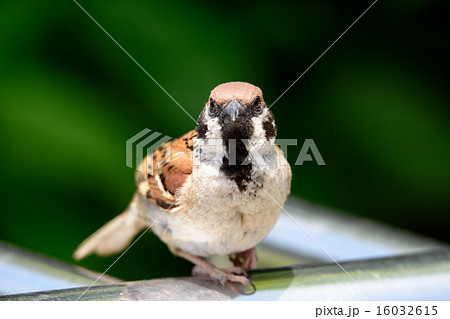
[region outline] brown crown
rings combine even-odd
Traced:
[[[243,82],[228,82],[219,85],[211,91],[210,98],[214,99],[217,103],[222,104],[223,102],[230,101],[234,99],[239,101],[244,104],[251,104],[258,95],[263,102],[261,89],[249,83]]]

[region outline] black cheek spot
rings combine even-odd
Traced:
[[[265,132],[265,136],[267,140],[268,140],[276,136],[276,128],[272,116],[271,116],[263,122],[263,128]]]
[[[206,123],[205,123],[203,118],[201,116],[198,120],[198,126],[196,127],[196,131],[198,134],[198,138],[204,138],[206,137],[207,127]]]

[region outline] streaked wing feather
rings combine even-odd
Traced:
[[[192,172],[192,156],[193,144],[197,134],[195,131],[191,131],[177,139],[166,143],[157,148],[153,153],[148,155],[142,162],[136,172],[136,182],[139,193],[146,197],[152,203],[159,206],[164,209],[173,209],[177,207],[176,201],[179,194],[177,192],[180,187],[184,184],[189,176]]]

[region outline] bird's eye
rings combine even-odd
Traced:
[[[217,115],[217,110],[218,108],[216,103],[211,97],[209,104],[209,112],[211,116],[213,116]]]
[[[257,96],[252,103],[253,109],[253,111],[257,114],[261,113],[262,109],[262,106],[260,102],[261,102],[260,98]]]

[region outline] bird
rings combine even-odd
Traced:
[[[273,115],[264,101],[261,88],[246,82],[228,82],[215,86],[198,118],[196,128],[177,139],[167,142],[145,157],[136,170],[135,178],[137,189],[125,211],[107,223],[80,244],[74,252],[74,259],[80,260],[94,253],[101,257],[120,253],[126,249],[138,233],[149,228],[164,242],[173,254],[189,261],[195,265],[192,271],[194,275],[206,275],[223,285],[232,284],[253,285],[247,273],[257,267],[257,256],[255,246],[263,240],[274,226],[290,191],[292,174],[289,164],[280,148],[275,143],[277,131]],[[204,258],[228,255],[234,266],[227,268],[218,268]]]

